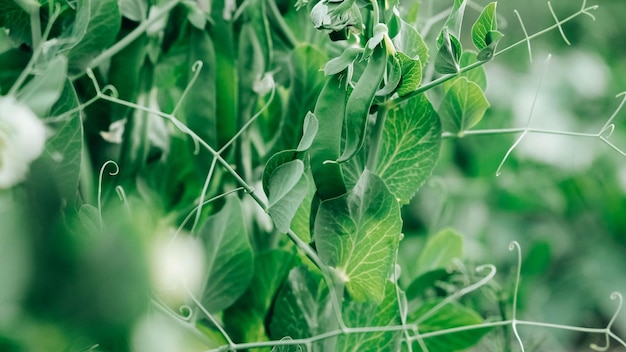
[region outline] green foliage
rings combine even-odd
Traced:
[[[528,133],[593,137],[625,155],[611,139],[618,129],[614,113],[598,133],[550,131],[532,127],[509,129],[502,105],[488,101],[502,89],[482,65],[550,31],[577,34],[578,18],[597,8],[586,4],[561,20],[549,4],[553,22],[531,35],[521,23],[525,39],[499,49],[512,26],[503,26],[494,1],[481,8],[465,0],[407,2],[403,1],[148,0],[0,0],[0,122],[0,182],[0,239],[0,313],[0,346],[0,350],[49,350],[174,351],[199,350],[302,351],[450,351],[524,348],[517,326],[532,325],[605,334],[620,342],[605,307],[587,307],[611,323],[603,330],[518,321],[517,308],[531,309],[532,288],[520,284],[520,272],[536,283],[571,245],[547,237],[533,238],[523,271],[519,244],[516,280],[497,277],[494,265],[474,266],[478,259],[501,259],[486,243],[524,238],[537,218],[558,213],[560,224],[588,217],[562,194],[593,194],[597,189],[577,178],[560,177],[550,192],[529,192],[514,179],[486,179],[484,170],[511,157],[516,173],[526,161],[510,153]],[[30,111],[47,131],[33,162],[15,140],[36,137],[19,129]],[[519,131],[520,137],[506,153],[499,143],[507,137],[493,136],[495,146],[475,146],[472,138],[448,143],[443,139],[482,134],[496,135]],[[590,251],[588,261],[618,257],[616,248]],[[617,209],[603,217],[617,234],[623,222]],[[498,239],[485,239],[480,220],[498,229]],[[619,210],[624,204],[616,194],[608,200]],[[541,171],[518,180],[541,180]],[[610,188],[626,187],[613,178]],[[512,95],[505,104],[525,98]],[[505,236],[518,228],[516,239]],[[542,230],[551,235],[557,225]],[[545,203],[555,208],[537,210]],[[462,21],[477,18],[471,26]]]

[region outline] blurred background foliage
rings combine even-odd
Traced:
[[[523,254],[518,318],[580,326],[603,327],[615,312],[618,303],[609,298],[613,291],[626,292],[626,158],[597,139],[543,134],[528,134],[505,163],[500,176],[495,176],[499,163],[520,134],[500,134],[447,139],[443,143],[442,156],[433,177],[405,211],[407,241],[421,242],[425,234],[450,226],[459,230],[466,238],[465,255],[474,263],[493,263],[499,268],[500,282],[509,293],[513,289],[516,255],[506,249],[512,240],[520,242]],[[567,45],[556,30],[532,42],[532,64],[525,44],[485,65],[488,84],[486,95],[492,106],[476,129],[525,128],[538,89],[530,127],[573,132],[597,133],[619,105],[621,99],[614,96],[626,89],[626,47],[622,46],[626,14],[623,1],[586,2],[600,6],[593,13],[597,20],[582,16],[562,27],[572,45]],[[507,35],[500,44],[500,49],[525,37],[513,10],[517,8],[529,35],[555,23],[545,1],[498,1],[499,30]],[[584,335],[554,330],[521,328],[520,336],[533,336],[527,348],[540,351],[561,351],[586,350],[590,341],[602,345],[603,336]],[[626,149],[626,111],[620,111],[614,120],[615,131],[610,139],[622,150]],[[581,1],[552,1],[555,13],[561,19],[580,9]],[[435,14],[442,10],[440,2],[424,2],[419,11]],[[626,330],[626,314],[622,311],[614,324],[623,337]],[[493,345],[494,339],[477,348],[498,351],[517,347]],[[466,15],[471,18],[480,12],[467,9]],[[410,251],[420,246],[401,246],[401,250]],[[408,260],[407,253],[399,257]],[[510,295],[507,309],[510,315]]]

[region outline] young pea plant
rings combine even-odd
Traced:
[[[502,320],[493,321],[476,297],[478,292],[503,296],[508,291],[495,283],[496,267],[490,264],[474,268],[463,259],[464,238],[449,228],[428,235],[417,252],[403,236],[409,203],[430,177],[440,157],[443,138],[494,132],[473,130],[489,108],[483,64],[521,45],[550,32],[596,9],[583,1],[580,10],[562,20],[554,15],[555,24],[525,38],[502,49],[495,1],[480,9],[471,28],[463,25],[467,10],[479,6],[466,0],[451,0],[450,7],[427,26],[442,25],[435,37],[419,30],[418,2],[365,0],[280,2],[272,0],[220,1],[148,0],[0,1],[0,63],[0,92],[30,109],[50,128],[43,152],[24,185],[0,194],[0,209],[10,208],[0,239],[14,244],[18,256],[0,255],[0,267],[23,268],[8,276],[1,268],[0,284],[0,305],[10,301],[8,312],[26,312],[0,319],[0,350],[73,350],[90,349],[150,351],[188,350],[333,351],[449,351],[482,348],[481,340],[503,340],[502,345],[525,347],[518,326],[532,326],[601,334],[626,345],[612,329],[617,312],[605,329],[594,329],[519,320],[516,313],[522,251],[515,241],[510,248],[518,253],[513,301],[497,297]],[[608,144],[616,112],[596,136]],[[40,215],[41,224],[17,223],[31,213]],[[527,126],[521,133],[539,132]]]

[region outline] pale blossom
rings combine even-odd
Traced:
[[[12,96],[0,96],[0,189],[9,188],[24,180],[31,163],[43,153],[46,137],[46,129],[42,121],[25,105],[19,102]]]

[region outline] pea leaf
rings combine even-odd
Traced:
[[[384,130],[379,162],[375,171],[385,183],[389,190],[400,203],[407,204],[421,186],[430,175],[438,159],[441,141],[441,126],[438,116],[425,95],[422,94],[409,100],[399,108],[389,111]]]
[[[376,304],[371,302],[361,302],[349,301],[347,305],[344,305],[343,314],[347,326],[354,327],[381,327],[401,324],[400,315],[396,292],[396,285],[386,279],[385,293],[384,298],[380,304]],[[343,335],[339,337],[336,351],[363,351],[367,352],[386,351],[400,351],[401,336],[401,332],[397,331],[382,331],[370,333],[352,334]]]
[[[121,14],[125,17],[131,20],[136,22],[140,22],[146,18],[148,5],[146,0],[119,0],[119,9]]]
[[[462,51],[462,47],[460,42],[457,37],[447,31],[446,27],[442,32],[442,42],[435,58],[435,71],[442,74],[454,74],[458,73],[460,66],[459,62]]]
[[[205,284],[202,291],[201,302],[209,312],[218,312],[228,307],[238,299],[246,290],[252,277],[253,269],[253,257],[252,250],[247,233],[244,226],[244,220],[239,199],[235,196],[229,196],[221,211],[208,218],[198,234],[202,239],[205,245],[206,255],[206,265]]]
[[[463,253],[463,240],[461,235],[451,229],[445,229],[430,237],[429,237],[417,261],[417,265],[416,273],[419,275],[437,269],[445,269],[452,263],[455,258],[461,258]]]
[[[292,269],[289,273],[288,277],[278,295],[276,301],[270,324],[271,338],[279,339],[287,336],[293,338],[307,338],[330,330],[335,323],[328,297],[329,291],[320,273],[303,266]],[[318,342],[320,348],[323,342]]]
[[[9,37],[17,44],[25,43],[30,45],[32,40],[30,22],[30,17],[29,13],[22,9],[15,1],[4,0],[0,2],[0,27],[9,29]]]
[[[441,117],[444,129],[452,133],[457,133],[461,134],[466,130],[476,125],[482,118],[486,110],[490,106],[479,86],[475,83],[470,81],[465,77],[458,77],[447,91],[439,108],[438,112]]]
[[[75,43],[66,54],[69,60],[69,72],[72,74],[79,74],[89,67],[91,60],[114,42],[121,26],[121,17],[117,0],[79,0],[77,9],[76,18],[70,40],[71,38]]]
[[[427,313],[431,315],[420,323],[420,333],[424,333],[438,331],[457,327],[475,325],[483,323],[483,319],[473,310],[463,306],[456,302],[451,302],[439,308],[436,313],[432,315],[428,312],[443,300],[438,298],[426,302],[422,305],[414,312],[409,315],[409,320],[414,321]],[[464,350],[476,344],[486,333],[490,331],[490,328],[477,328],[477,329],[445,334],[429,338],[423,340],[426,346],[429,351],[455,351]],[[422,351],[418,342],[413,342],[413,349],[416,351]]]
[[[78,111],[67,119],[60,123],[53,125],[55,131],[54,135],[46,141],[46,153],[42,154],[42,159],[46,164],[50,176],[54,181],[61,197],[69,204],[73,203],[77,197],[82,157],[83,139],[83,125]],[[78,107],[79,101],[73,86],[66,80],[63,91],[59,100],[53,107],[51,111],[52,115],[57,115]]]
[[[475,83],[484,91],[487,85],[487,80],[485,70],[483,66],[478,66],[470,70],[463,72],[458,76],[465,77],[470,81]],[[464,51],[461,56],[459,62],[460,67],[465,67],[470,65],[478,61],[477,54],[473,51]],[[443,86],[446,91],[455,83],[455,79],[444,83]]]
[[[421,83],[422,77],[422,63],[420,59],[413,59],[401,52],[398,52],[397,55],[401,66],[402,76],[397,92],[399,96],[403,96],[409,93],[414,91],[418,88]]]
[[[265,320],[279,289],[285,281],[290,270],[297,261],[293,253],[283,250],[272,250],[259,253],[254,260],[254,275],[249,287],[236,303],[227,309],[224,314],[224,321],[227,329],[232,338],[237,341],[266,341],[269,335],[266,331]]]
[[[401,21],[400,34],[393,38],[394,45],[398,51],[403,53],[410,58],[415,60],[420,59],[421,68],[423,69],[429,58],[429,49],[419,32],[411,25],[403,20]]]
[[[379,177],[365,170],[354,188],[345,195],[323,201],[320,205],[314,227],[314,237],[320,257],[327,265],[334,267],[340,277],[344,280],[347,290],[355,300],[380,303],[384,300],[385,284],[391,272],[394,254],[398,246],[402,223],[398,202]]]
[[[454,0],[454,3],[450,13],[438,37],[437,43],[440,48],[445,40],[446,35],[450,34],[459,39],[461,35],[462,21],[466,4],[466,0]]]
[[[268,213],[274,222],[277,228],[280,232],[285,233],[289,230],[291,222],[295,214],[308,192],[309,182],[304,173],[304,163],[300,160],[294,160],[279,166],[272,174],[269,181],[269,196]]]
[[[490,44],[487,41],[487,35],[489,32],[497,30],[496,11],[497,2],[491,2],[485,7],[475,22],[472,27],[472,39],[474,44],[479,51],[484,49]]]
[[[59,55],[48,64],[42,74],[35,77],[25,86],[19,92],[17,96],[18,100],[29,106],[34,113],[41,117],[46,116],[55,102],[59,99],[63,90],[66,79],[66,75],[68,62],[64,56]]]

